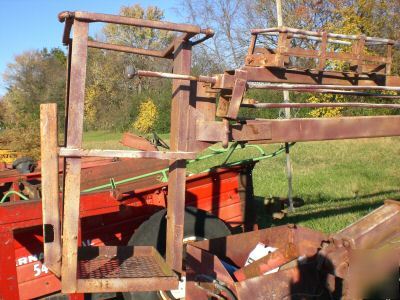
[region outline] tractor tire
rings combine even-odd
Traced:
[[[20,173],[25,174],[33,172],[35,170],[36,164],[33,158],[29,157],[22,157],[15,160],[12,165],[12,168],[18,170]]]
[[[184,226],[184,240],[190,241],[197,240],[211,239],[229,235],[231,231],[225,223],[217,217],[203,210],[192,207],[185,207]],[[132,236],[127,245],[140,246],[154,246],[162,256],[165,257],[166,229],[166,208],[152,215],[147,221],[142,223]],[[175,299],[172,294],[164,292],[164,297],[161,297],[160,292],[134,292],[130,293],[122,293],[124,300],[156,300],[165,299],[165,294],[167,294],[169,299]]]

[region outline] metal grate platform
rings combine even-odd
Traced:
[[[143,246],[131,247],[133,246],[119,247],[102,246],[104,247],[83,247],[79,248],[78,253],[77,273],[78,279],[78,290],[86,292],[117,291],[138,291],[165,290],[177,288],[178,279],[175,274],[164,261],[160,255],[153,247]]]

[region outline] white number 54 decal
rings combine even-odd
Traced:
[[[48,269],[44,264],[36,263],[38,264],[34,264],[33,269],[34,267],[34,275],[35,277],[39,276],[43,273],[48,273]]]

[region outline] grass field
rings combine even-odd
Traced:
[[[385,199],[400,199],[400,138],[381,138],[371,139],[299,143],[292,147],[291,154],[293,169],[293,195],[304,200],[304,205],[280,221],[272,221],[270,217],[264,213],[260,214],[260,223],[265,226],[275,225],[285,223],[296,223],[329,233],[341,229],[382,204]],[[256,166],[253,174],[254,180],[254,190],[256,198],[261,205],[265,197],[287,197],[287,182],[285,172],[285,156],[281,155],[276,157],[259,162]],[[118,142],[122,134],[102,132],[87,132],[84,137],[85,148],[122,148]],[[219,155],[209,160],[194,163],[189,166],[189,171],[198,172],[223,162],[224,155]],[[235,152],[229,161],[235,161],[245,158],[257,156],[257,151],[253,149],[246,149]],[[280,145],[262,146],[268,153],[276,150]],[[167,134],[161,137],[167,139]]]

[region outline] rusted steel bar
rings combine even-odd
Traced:
[[[157,151],[157,147],[149,141],[143,137],[135,135],[135,134],[129,132],[125,132],[122,137],[122,140],[119,142],[124,146],[138,150],[147,151]]]
[[[85,293],[116,292],[152,291],[157,290],[168,290],[172,289],[177,288],[177,284],[178,280],[173,277],[150,277],[146,278],[142,277],[134,277],[130,278],[112,278],[90,279],[77,279],[77,292]]]
[[[254,49],[256,45],[257,35],[253,34],[251,36],[250,45],[248,49],[248,50],[247,54],[250,55],[254,53]]]
[[[164,58],[169,58],[168,56],[164,56],[166,55],[164,51],[154,50],[144,49],[127,46],[111,44],[110,43],[106,43],[95,41],[88,41],[87,46],[93,48],[103,49],[122,52],[148,56]]]
[[[161,78],[174,79],[187,80],[203,82],[208,83],[216,83],[216,77],[206,76],[201,75],[199,76],[186,75],[182,74],[169,73],[152,71],[142,70],[135,70],[134,68],[130,68],[127,73],[128,78],[134,78],[135,76],[144,77],[152,77]]]
[[[388,98],[395,98],[399,96],[395,95],[386,95],[362,93],[358,93],[351,90],[366,90],[368,89],[394,91],[400,91],[400,87],[372,86],[359,86],[327,85],[317,85],[295,84],[285,84],[287,83],[278,84],[266,82],[257,82],[254,81],[246,83],[249,88],[268,89],[275,89],[282,90],[289,89],[297,91],[308,92],[335,93],[340,93],[363,96],[370,96]],[[130,68],[127,72],[128,79],[137,76],[163,78],[175,79],[190,80],[214,84],[218,82],[218,78],[214,76],[202,76],[204,75],[196,76],[170,73],[142,70],[135,70],[134,68]]]
[[[65,96],[65,104],[64,111],[65,115],[64,120],[65,120],[64,125],[64,140],[62,145],[66,147],[66,141],[68,125],[68,110],[69,106],[70,88],[71,67],[72,47],[73,42],[72,39],[69,39],[67,48],[68,48],[67,52],[66,73],[66,82],[65,91],[66,89]],[[64,168],[63,173],[66,172]],[[65,166],[65,162],[64,160],[64,164]]]
[[[400,116],[375,116],[373,117],[348,117],[332,118],[302,119],[280,120],[275,120],[271,121],[271,127],[272,137],[271,142],[294,142],[307,141],[330,140],[344,139],[365,138],[393,136],[400,136]]]
[[[163,53],[163,57],[170,57],[171,55],[171,59],[174,49],[174,40],[161,52]],[[192,37],[193,37],[194,34],[190,33],[185,33],[183,34],[176,39],[178,39],[187,41],[188,40]]]
[[[303,92],[307,90],[311,91],[317,89],[330,89],[347,90],[351,89],[352,90],[367,90],[371,89],[373,90],[396,91],[400,91],[400,86],[358,86],[328,85],[304,84],[290,84],[282,83],[278,84],[265,82],[249,82],[248,85],[249,88],[262,89],[266,89],[289,90],[295,90],[302,89]]]
[[[400,109],[400,104],[386,104],[364,103],[360,103],[355,103],[267,103],[245,104],[240,105],[243,107],[252,108],[266,108],[270,109],[275,108],[315,108],[336,107],[348,107],[371,108],[379,108],[396,109]]]
[[[388,76],[391,72],[392,64],[393,57],[392,59],[393,45],[389,44],[387,45],[387,49],[386,58],[387,56],[386,63],[386,68],[385,72]]]
[[[77,257],[79,222],[79,207],[80,193],[81,171],[81,158],[68,158],[65,160],[64,197],[64,205],[62,249],[62,263],[61,270],[62,278],[61,287],[63,293],[75,293],[77,289]],[[88,23],[74,20],[73,44],[71,58],[70,81],[70,90],[68,112],[68,124],[66,140],[67,147],[74,147],[79,148],[82,144],[83,122],[84,100],[86,75],[87,53]]]
[[[151,20],[133,18],[129,17],[95,13],[77,11],[75,12],[64,11],[58,15],[60,22],[64,22],[66,19],[71,18],[85,22],[100,22],[117,24],[134,26],[152,28],[156,29],[174,31],[190,33],[194,33],[196,34],[201,33],[209,36],[214,34],[213,30],[208,28],[203,29],[196,25],[167,22]]]
[[[305,39],[316,41],[322,41],[322,39],[321,37],[309,36],[302,34],[288,34],[288,38],[292,38]],[[352,45],[352,43],[346,41],[334,39],[327,39],[327,42],[330,43],[345,45]],[[278,33],[276,32],[268,32],[263,35],[274,36],[278,35]]]
[[[301,89],[299,89],[294,92],[322,93],[337,94],[339,94],[353,96],[361,96],[379,98],[392,99],[396,99],[400,98],[400,95],[396,95],[376,94],[366,92],[348,91],[343,90],[327,89],[316,89],[311,91],[306,89],[305,90]]]
[[[61,277],[61,237],[60,220],[59,197],[59,160],[57,154],[58,141],[57,118],[57,104],[53,103],[49,103],[40,105],[40,120],[41,154],[41,172],[42,176],[41,180],[42,196],[43,226],[44,241],[43,245],[44,249],[44,258],[46,265],[57,277]]]
[[[377,137],[400,136],[400,116],[375,116],[371,117],[349,117],[327,118],[295,119],[267,120],[268,119],[247,120],[247,124],[234,124],[230,125],[231,129],[230,141],[261,141],[265,143],[300,142],[344,139],[367,138]],[[197,122],[196,139],[203,141],[221,141],[224,136],[224,126],[222,122]]]
[[[224,118],[222,122],[214,121],[196,121],[196,139],[203,141],[215,142],[226,141],[226,142],[233,141],[248,141],[267,140],[271,139],[271,124],[269,120],[256,121],[258,123],[248,124],[229,124]]]
[[[165,159],[195,159],[195,153],[191,152],[183,152],[179,151],[175,152],[151,151],[143,151],[121,150],[111,150],[89,149],[71,148],[67,148],[61,147],[58,154],[62,157],[105,157],[134,158],[142,158]]]
[[[400,86],[400,76],[390,76],[379,74],[368,75],[364,74],[358,74],[350,72],[339,72],[331,71],[309,70],[288,69],[276,68],[254,67],[245,66],[241,68],[248,72],[248,81],[251,82],[287,83],[309,84],[313,85],[317,84],[324,85],[335,85],[348,86],[350,88],[356,85],[361,86]],[[234,76],[233,72],[225,72],[225,73],[217,76],[217,83],[212,86],[213,88],[220,89],[232,89],[234,82]]]
[[[190,42],[191,45],[194,46],[199,44],[209,39],[214,36],[214,31],[213,33],[206,35],[203,36],[203,37]]]
[[[167,218],[166,247],[166,261],[168,265],[178,272],[182,271],[184,223],[184,210],[186,179],[186,160],[171,160],[169,168],[168,195]],[[190,117],[190,108],[195,96],[191,91],[191,84],[189,80],[174,79],[172,83],[172,95],[173,93],[171,108],[171,126],[170,147],[172,151],[188,151],[189,147],[189,131]],[[176,40],[174,47],[174,56],[173,69],[175,73],[187,75],[190,74],[192,59],[192,45],[188,42]]]
[[[332,236],[333,240],[342,242],[344,246],[361,249],[367,249],[384,241],[389,237],[394,235],[398,235],[398,231],[400,228],[400,202],[394,200],[390,201],[386,200],[384,205],[337,233]]]
[[[277,27],[262,29],[255,29],[251,30],[251,34],[261,34],[274,32],[283,33],[283,32],[290,33],[299,34],[317,37],[322,37],[322,32],[311,31],[293,28],[283,26],[281,27]],[[392,44],[396,46],[400,46],[400,42],[394,40],[382,38],[374,37],[366,37],[365,41],[376,43],[388,44]],[[358,40],[360,36],[356,35],[350,35],[342,34],[328,33],[327,36],[331,38],[336,38],[354,40]]]
[[[322,71],[323,70],[325,69],[326,61],[326,50],[328,41],[327,34],[328,33],[324,32],[321,39],[321,43],[319,52],[318,63],[318,69]]]
[[[232,93],[227,112],[226,117],[230,119],[236,119],[238,115],[240,107],[241,102],[242,104],[243,97],[246,91],[247,76],[247,72],[239,69],[235,71],[235,81],[234,86],[232,90]]]
[[[379,253],[395,259],[395,264],[398,264],[398,247],[395,246],[396,235],[398,241],[398,235],[400,228],[400,202],[393,200],[386,200],[383,206],[380,207],[337,233],[330,236],[329,242],[324,245],[320,253],[324,260],[321,264],[322,269],[324,269],[338,277],[353,280],[354,276],[351,271],[359,257],[357,258],[359,254],[380,249],[374,255]],[[380,260],[378,264],[374,263],[373,266],[378,269],[384,266]],[[397,248],[397,254],[390,252]],[[364,264],[369,261],[358,262]],[[382,257],[378,259],[386,259]],[[360,299],[360,296],[355,299]]]
[[[70,34],[73,22],[74,21],[70,18],[67,18],[65,22],[64,30],[63,35],[62,41],[64,45],[69,45],[70,41]]]

